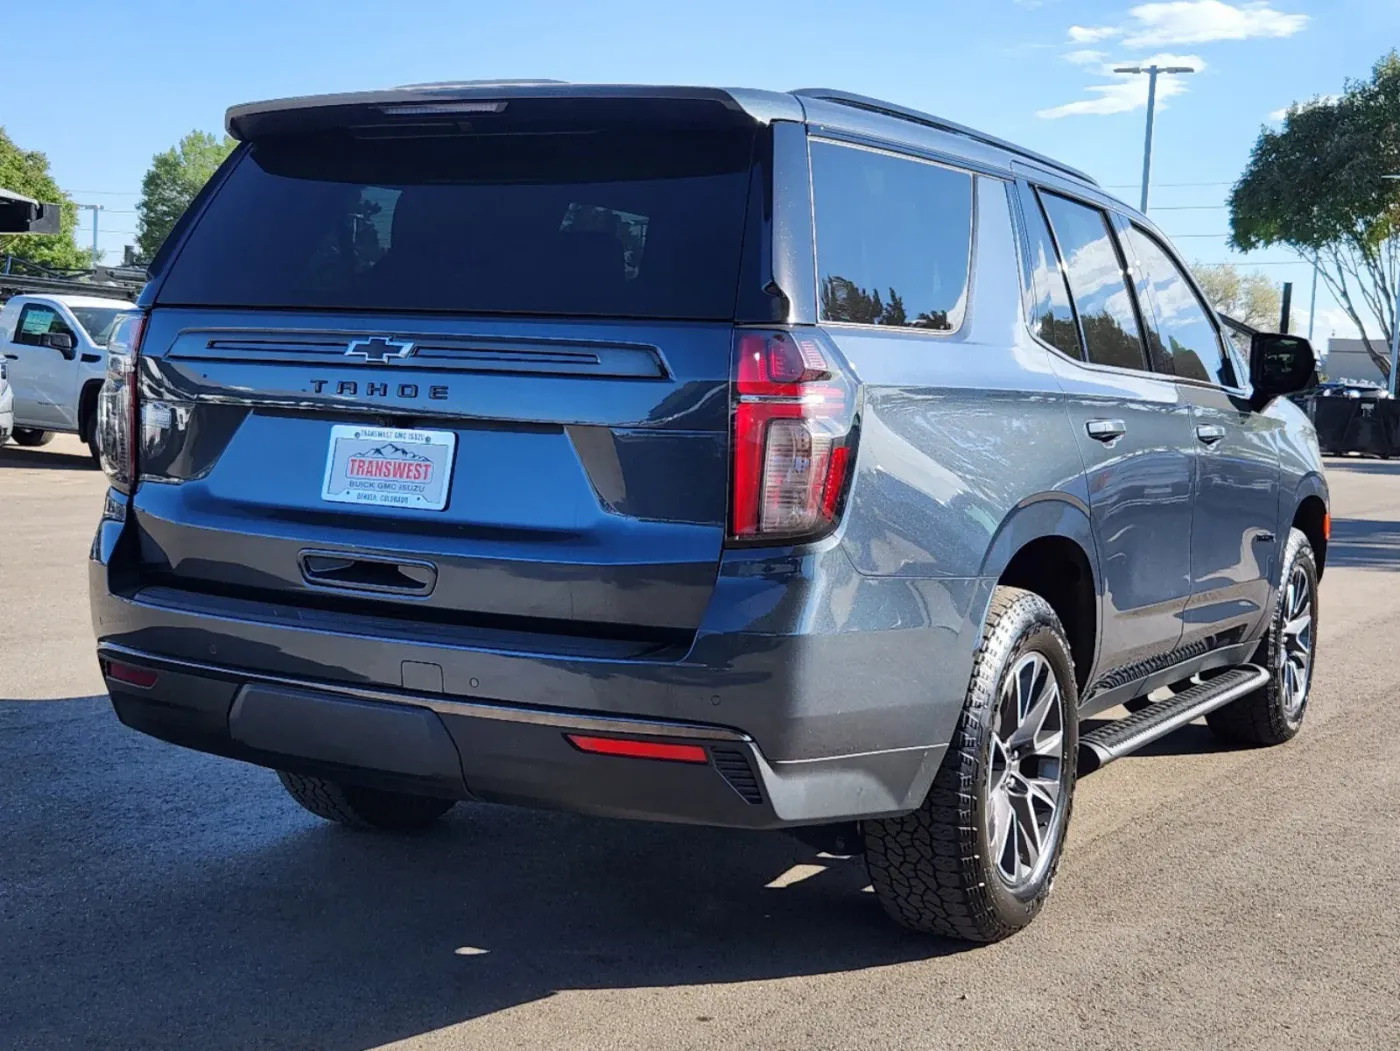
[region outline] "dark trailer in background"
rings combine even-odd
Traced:
[[[60,234],[60,206],[56,203],[43,203],[0,187],[0,234]]]

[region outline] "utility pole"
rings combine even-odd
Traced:
[[[1390,364],[1390,370],[1388,380],[1388,390],[1393,398],[1397,392],[1397,363],[1400,359],[1400,280],[1397,280],[1396,301],[1391,327]],[[1383,179],[1391,181],[1400,181],[1400,174],[1383,175]]]
[[[103,205],[77,204],[76,208],[91,210],[92,214],[92,234],[91,265],[95,271],[98,264],[99,254],[98,242],[99,222],[98,213],[103,209]]]
[[[1158,76],[1162,74],[1190,74],[1195,72],[1194,67],[1178,66],[1160,66],[1154,65],[1146,66],[1116,67],[1114,73],[1135,74],[1147,74],[1149,78],[1145,142],[1140,211],[1146,215],[1148,208],[1154,128],[1156,90]]]

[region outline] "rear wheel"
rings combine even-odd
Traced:
[[[15,428],[11,436],[16,444],[25,447],[39,447],[49,444],[55,437],[54,432],[40,430],[29,428]]]
[[[423,828],[433,823],[455,805],[454,800],[398,793],[352,785],[320,778],[278,771],[278,776],[283,786],[296,802],[318,817],[352,827],[385,831],[409,831]]]
[[[928,796],[920,808],[905,817],[867,821],[863,825],[867,866],[877,899],[896,921],[911,929],[979,942],[997,941],[1031,923],[1048,896],[1059,860],[1072,804],[1078,736],[1077,693],[1070,649],[1058,617],[1042,597],[1020,589],[999,587],[994,594],[962,714]]]
[[[1272,673],[1267,685],[1207,715],[1207,723],[1218,736],[1232,743],[1257,746],[1279,745],[1295,736],[1301,727],[1310,693],[1318,614],[1316,560],[1306,535],[1296,528],[1291,530],[1284,555],[1281,582],[1269,631],[1256,653],[1255,661]]]

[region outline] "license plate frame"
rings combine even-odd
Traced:
[[[436,511],[444,511],[448,503],[455,466],[456,434],[452,431],[374,427],[338,423],[331,427],[321,494],[322,501],[377,508]]]

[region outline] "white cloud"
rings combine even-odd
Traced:
[[[1063,58],[1072,64],[1083,66],[1100,65],[1107,56],[1106,52],[1090,49],[1082,49],[1069,52]]]
[[[1288,115],[1294,105],[1301,111],[1319,105],[1333,105],[1341,99],[1341,95],[1322,95],[1309,100],[1276,110],[1269,114],[1268,119],[1272,122],[1282,122]]]
[[[1068,116],[1087,115],[1106,115],[1129,112],[1146,106],[1150,79],[1142,75],[1122,75],[1107,83],[1091,85],[1086,88],[1092,97],[1038,111],[1036,116],[1046,119],[1057,119]],[[1158,54],[1131,64],[1169,66],[1190,66],[1199,71],[1206,69],[1206,63],[1197,55]],[[1163,101],[1188,91],[1184,77],[1172,75],[1158,77],[1157,98],[1159,107]],[[1113,67],[1123,63],[1107,63],[1100,69],[1103,74],[1111,74]]]
[[[1122,30],[1115,27],[1083,27],[1076,25],[1069,27],[1068,36],[1072,42],[1081,43],[1092,43],[1101,41],[1121,34]]]
[[[1215,41],[1289,37],[1303,30],[1309,21],[1308,15],[1280,13],[1265,2],[1254,2],[1235,5],[1218,0],[1171,0],[1144,4],[1131,9],[1130,16],[1134,24],[1127,28],[1124,44],[1131,48],[1203,43]]]

